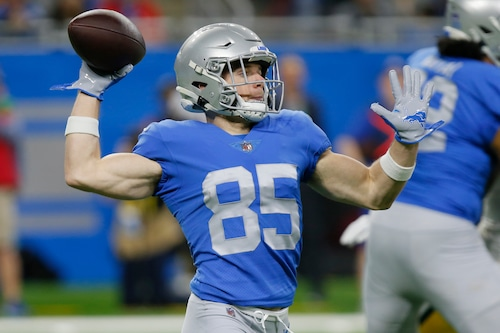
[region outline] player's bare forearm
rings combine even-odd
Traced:
[[[374,210],[386,209],[390,207],[405,185],[406,181],[397,181],[388,176],[378,160],[369,167],[367,167],[360,162],[347,156],[333,153],[329,151],[322,155],[317,164],[316,170],[310,182],[310,185],[325,196],[331,199]],[[404,167],[412,167],[415,163],[417,149],[418,144],[403,144],[395,141],[390,148],[390,153],[395,162]]]
[[[94,97],[81,92],[78,92],[72,111],[71,116],[81,116],[92,117],[97,119],[99,117],[100,107],[101,101]]]
[[[372,192],[372,204],[377,208],[367,207],[371,209],[386,209],[390,207],[401,191],[406,183],[406,181],[398,181],[388,176],[381,166],[381,159],[379,159],[370,167],[370,171],[373,181],[370,189]],[[402,167],[410,168],[415,166],[418,147],[418,144],[403,144],[395,140],[387,152],[395,162]]]
[[[66,136],[65,157],[65,180],[68,185],[81,190],[121,199],[137,199],[146,197],[151,195],[158,180],[161,175],[161,168],[157,163],[136,154],[129,153],[113,154],[101,158],[100,142],[97,136],[79,133],[72,133]],[[72,116],[97,118],[99,114],[99,101],[95,98],[79,93],[73,107]]]
[[[95,171],[95,164],[99,161],[101,154],[99,138],[93,135],[81,133],[74,133],[66,135],[65,148],[65,179],[67,184],[75,188],[84,189],[85,183],[85,179],[89,178]],[[99,115],[100,101],[95,98],[79,92],[75,101],[71,115],[72,116],[88,117],[97,119]],[[91,190],[91,188],[85,188],[85,190]]]
[[[418,147],[418,143],[412,144],[404,144],[395,140],[394,140],[389,149],[391,156],[395,162],[404,167],[410,167],[415,165]]]

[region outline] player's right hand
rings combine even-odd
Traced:
[[[351,247],[364,243],[368,239],[370,226],[369,218],[369,214],[363,214],[355,220],[349,224],[342,234],[340,239],[340,243],[344,246]]]
[[[51,87],[51,90],[66,90],[77,89],[88,95],[96,98],[102,101],[105,90],[115,84],[132,71],[133,65],[130,64],[113,73],[104,75],[100,75],[96,73],[83,61],[79,73],[79,79],[72,83],[68,83]]]
[[[393,95],[395,99],[395,105],[393,111],[389,111],[378,103],[373,103],[370,108],[383,118],[385,122],[395,130],[396,138],[399,142],[407,144],[417,143],[444,124],[442,120],[432,124],[426,122],[427,112],[433,89],[433,84],[429,82],[425,85],[422,99],[421,96],[421,76],[419,71],[411,69],[407,64],[403,68],[403,79],[404,83],[402,89],[397,75],[395,71],[391,70],[389,74]]]

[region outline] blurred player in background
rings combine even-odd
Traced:
[[[22,300],[22,265],[18,245],[17,205],[16,200],[19,183],[19,175],[16,144],[16,132],[14,115],[12,112],[12,103],[8,89],[4,80],[3,73],[0,68],[0,279],[1,295],[3,299],[3,314],[6,316],[21,316],[27,314],[27,310]]]
[[[500,263],[500,178],[497,170],[497,175],[492,185],[485,198],[483,214],[479,226],[479,230],[481,235],[484,240],[489,251],[496,261]]]
[[[444,119],[447,123],[427,140],[420,144],[417,159],[419,164],[412,177],[391,208],[385,211],[371,212],[369,216],[369,236],[363,296],[368,326],[368,333],[417,332],[419,314],[423,305],[428,304],[441,313],[457,332],[497,332],[500,326],[500,267],[488,251],[476,228],[480,220],[484,196],[493,177],[500,152],[500,2],[496,0],[449,0],[446,15],[445,35],[438,40],[437,46],[416,51],[409,59],[409,64],[422,72],[426,81],[434,83],[435,87],[428,113],[428,120]]]
[[[322,108],[315,97],[310,95],[306,88],[306,85],[309,79],[309,75],[307,63],[305,61],[299,54],[291,53],[281,55],[280,60],[280,67],[279,67],[281,78],[284,82],[283,107],[292,110],[299,110],[307,113],[318,126],[325,130],[325,125],[322,112]]]
[[[328,136],[303,112],[281,110],[281,102],[276,93],[282,87],[275,54],[269,51],[254,32],[237,24],[219,23],[206,26],[193,33],[180,48],[174,66],[182,105],[189,111],[206,114],[207,122],[166,120],[150,124],[140,135],[133,153],[118,153],[101,157],[98,126],[100,105],[104,91],[132,70],[131,64],[112,74],[100,76],[83,63],[78,81],[58,88],[79,90],[66,130],[65,179],[69,186],[120,199],[141,199],[154,195],[160,197],[178,220],[189,245],[196,268],[182,333],[225,332],[259,332],[276,333],[291,332],[287,308],[292,304],[297,286],[296,272],[302,249],[300,183],[305,182],[329,198],[375,210],[389,207],[413,172],[418,142],[438,128],[442,121],[430,125],[424,120],[433,85],[427,85],[421,98],[419,74],[405,66],[405,83],[402,89],[391,72],[396,99],[395,111],[390,111],[375,102],[371,108],[391,123],[396,132],[396,138],[385,155],[369,167],[349,157],[333,153]]]
[[[163,306],[178,303],[185,303],[189,295],[189,277],[184,285],[183,280],[190,268],[183,264],[185,257],[185,239],[177,221],[163,203],[160,198],[151,196],[140,200],[120,200],[117,205],[112,232],[112,243],[115,254],[121,265],[120,295],[122,304],[129,307]],[[140,132],[134,132],[122,141],[118,152],[131,152],[137,140],[137,136]]]
[[[327,297],[324,289],[328,266],[323,263],[325,259],[317,253],[327,254],[329,228],[336,224],[332,217],[340,215],[333,212],[334,207],[331,200],[323,196],[306,184],[301,183],[302,219],[304,227],[302,233],[303,245],[302,258],[298,273],[309,281],[309,291],[306,297],[312,301],[322,301]],[[316,125],[325,131],[325,125],[322,115],[323,109],[317,99],[307,91],[306,85],[310,79],[307,64],[300,54],[288,53],[280,56],[279,68],[280,72],[280,77],[284,83],[283,108],[305,112],[310,116]],[[377,117],[375,113],[371,112]]]

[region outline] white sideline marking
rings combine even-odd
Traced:
[[[180,333],[184,317],[183,315],[137,315],[135,316],[90,316],[72,317],[68,316],[56,317],[0,318],[0,333]],[[305,333],[309,332],[320,333],[358,333],[363,331],[365,320],[362,314],[355,313],[353,314],[290,314],[291,328],[296,333]]]

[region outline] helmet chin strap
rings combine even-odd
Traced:
[[[189,112],[200,113],[204,112],[204,110],[200,107],[196,105],[190,100],[183,98],[180,100],[182,107]],[[180,86],[177,86],[175,90],[181,94],[181,96],[185,95],[192,98],[193,100],[197,100],[198,96],[193,92]]]
[[[236,100],[235,106],[228,106],[224,109],[218,110],[208,103],[203,106],[203,108],[195,104],[193,101],[198,99],[198,95],[195,93],[187,89],[177,85],[176,89],[180,94],[186,96],[191,99],[183,98],[181,100],[181,104],[184,109],[191,112],[199,113],[205,111],[212,111],[218,114],[229,116],[238,116],[250,122],[258,122],[265,118],[270,109],[264,101],[257,101],[247,102],[238,94],[234,91],[234,95]]]

